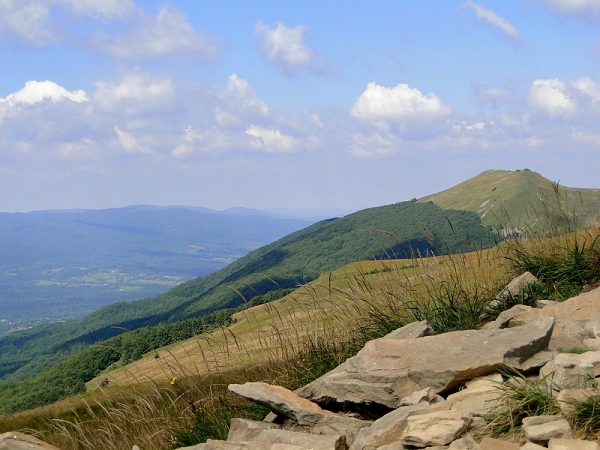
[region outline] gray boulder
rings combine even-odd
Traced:
[[[368,342],[356,356],[346,361],[343,365],[295,392],[300,396],[321,404],[333,403],[378,404],[393,408],[399,407],[403,398],[417,391],[430,387],[439,395],[457,388],[460,384],[471,379],[497,372],[505,366],[519,369],[521,363],[547,347],[554,325],[554,318],[544,318],[520,327],[497,330],[475,330],[451,332],[440,335],[404,340],[379,339]]]

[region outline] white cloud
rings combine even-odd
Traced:
[[[36,45],[43,45],[52,40],[52,34],[49,24],[51,17],[47,1],[26,1],[0,0],[0,35],[15,35],[21,40]]]
[[[140,59],[156,57],[168,57],[186,59],[210,60],[218,55],[221,46],[218,40],[193,28],[184,13],[171,7],[163,7],[156,17],[142,10],[138,11],[140,15],[138,22],[130,27],[125,33],[112,37],[105,36],[97,38],[97,47],[106,50],[119,59]]]
[[[449,107],[443,104],[435,94],[431,93],[424,95],[416,88],[411,88],[406,84],[399,84],[393,88],[388,88],[371,82],[353,106],[351,110],[351,115],[360,119],[373,121],[382,120],[394,122],[407,120],[428,121],[447,115],[451,111]]]
[[[4,98],[0,98],[0,103],[5,102],[12,105],[22,104],[29,105],[47,100],[54,102],[58,102],[67,99],[76,102],[82,102],[90,100],[87,94],[84,90],[69,91],[55,83],[51,81],[45,81],[41,82],[35,81],[27,81],[22,89],[10,94]]]
[[[131,153],[135,153],[150,154],[153,152],[146,147],[140,144],[136,138],[130,134],[122,130],[115,126],[114,129],[118,137],[119,141],[126,152]]]
[[[285,75],[290,76],[296,75],[305,69],[315,72],[321,72],[324,70],[315,65],[315,52],[307,47],[303,44],[305,27],[299,25],[294,28],[289,28],[278,22],[273,30],[259,20],[254,27],[254,33],[262,38],[261,51],[266,61],[278,67]]]
[[[117,20],[126,18],[133,11],[135,6],[133,0],[59,0],[59,3],[65,7],[68,10],[78,15],[111,20]]]
[[[73,15],[110,20],[126,19],[135,8],[133,1],[129,0],[6,0],[0,0],[0,35],[15,36],[22,41],[39,46],[46,45],[58,39],[63,35],[65,31],[57,29],[52,13],[52,8],[61,8],[66,12]]]
[[[283,134],[279,129],[268,129],[255,125],[251,125],[246,129],[245,133],[254,138],[249,142],[252,148],[265,150],[270,153],[289,152],[293,152],[299,150],[302,146],[303,143],[301,139],[289,135]]]
[[[184,134],[181,139],[182,143],[175,148],[172,152],[172,156],[176,157],[176,158],[188,155],[192,153],[194,148],[195,144],[203,139],[202,134],[191,126],[185,126],[184,129]]]
[[[257,97],[249,82],[235,74],[231,74],[228,78],[226,87],[221,97],[226,103],[231,114],[247,112],[245,113],[258,114],[267,117],[270,113],[270,109],[268,105]]]
[[[582,94],[588,97],[594,102],[600,102],[600,89],[596,83],[586,76],[581,78],[570,82],[570,85]]]
[[[486,21],[512,39],[518,39],[520,35],[519,31],[505,19],[499,16],[491,9],[482,6],[470,0],[462,4],[463,7],[474,9],[478,19]]]
[[[533,82],[529,92],[528,101],[530,106],[535,109],[543,112],[552,117],[561,116],[568,116],[575,112],[576,106],[575,102],[571,99],[564,83],[557,79],[538,79]]]
[[[600,13],[600,0],[541,0],[546,4],[561,12],[568,13],[583,13],[587,12]]]
[[[90,101],[87,93],[83,90],[78,90],[70,91],[52,81],[45,81],[41,82],[33,80],[26,82],[23,88],[4,97],[0,97],[0,119],[17,115],[25,107],[29,107],[35,104],[44,102],[57,103],[67,100],[78,103]]]
[[[92,96],[94,104],[107,111],[120,114],[134,115],[150,111],[158,113],[165,112],[171,109],[175,98],[175,88],[172,80],[163,78],[155,78],[144,72],[138,70],[127,73],[118,83],[102,81],[95,83],[96,89]]]

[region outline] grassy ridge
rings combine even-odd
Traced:
[[[120,331],[115,326],[131,330],[161,323],[172,323],[200,316],[222,308],[234,307],[242,303],[242,296],[247,300],[270,291],[297,286],[317,278],[320,273],[333,270],[349,262],[376,258],[405,257],[414,252],[425,254],[439,253],[441,249],[456,252],[468,250],[475,244],[479,246],[491,246],[494,241],[481,226],[477,216],[470,212],[442,209],[432,203],[404,202],[392,205],[365,210],[339,219],[320,222],[252,252],[221,270],[204,278],[187,282],[158,297],[134,302],[110,305],[81,320],[39,327],[0,338],[0,375],[7,381],[17,370],[21,379],[39,374],[90,345],[112,337]]]
[[[546,227],[547,223],[539,224],[541,220],[558,220],[566,212],[576,217],[581,228],[592,226],[598,222],[600,211],[600,189],[585,189],[564,187],[552,182],[535,172],[526,169],[517,171],[495,170],[486,171],[447,190],[421,198],[419,202],[431,201],[443,208],[455,208],[477,213],[484,225],[508,227],[522,227],[526,225],[537,229]]]

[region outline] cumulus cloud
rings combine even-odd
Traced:
[[[581,78],[570,82],[570,83],[578,92],[590,98],[594,102],[600,102],[600,89],[596,83],[586,76]]]
[[[125,74],[119,82],[109,82],[103,81],[95,83],[96,89],[92,96],[95,105],[107,111],[120,114],[135,115],[152,111],[159,113],[163,113],[170,110],[175,100],[175,89],[173,81],[167,78],[158,78],[142,71],[137,70]]]
[[[485,21],[512,39],[518,39],[520,35],[519,31],[509,22],[495,13],[492,9],[486,8],[470,0],[461,5],[465,8],[469,8],[475,11],[477,18]]]
[[[139,9],[139,21],[129,26],[127,31],[117,36],[104,36],[96,38],[96,44],[99,48],[107,51],[119,59],[131,60],[158,57],[168,57],[179,59],[211,60],[218,55],[221,45],[219,40],[201,31],[194,29],[184,13],[172,7],[163,7],[156,16]]]
[[[425,95],[415,88],[411,88],[406,84],[399,84],[393,88],[387,88],[372,81],[353,106],[351,110],[351,115],[362,120],[375,121],[382,120],[392,122],[415,121],[430,121],[446,115],[451,111],[449,107],[443,104],[435,94],[431,93]]]
[[[90,101],[87,93],[83,90],[79,90],[69,91],[56,83],[48,80],[41,82],[33,80],[26,82],[23,88],[4,97],[0,97],[0,119],[9,116],[13,116],[19,113],[23,107],[29,106],[46,101],[53,103],[61,102],[67,100],[78,103]]]
[[[34,45],[41,46],[51,43],[60,38],[64,31],[58,28],[53,17],[52,9],[58,8],[69,14],[81,17],[89,17],[107,20],[124,20],[136,9],[132,0],[20,0],[0,0],[0,36],[9,37],[15,37],[20,40]]]
[[[251,147],[257,149],[262,149],[268,152],[274,153],[285,152],[293,152],[299,150],[303,143],[301,139],[288,135],[284,134],[278,129],[268,129],[255,125],[251,125],[246,129],[245,133],[253,138],[250,142]]]
[[[281,23],[277,23],[273,29],[259,21],[254,28],[254,33],[261,38],[260,48],[261,52],[268,63],[275,65],[279,70],[287,76],[293,76],[298,74],[303,70],[307,70],[318,73],[323,73],[323,68],[318,66],[315,59],[316,55],[314,51],[303,44],[305,27],[299,25],[294,28],[289,28]]]
[[[44,1],[24,1],[0,0],[0,36],[7,37],[16,36],[19,40],[36,45],[44,45],[53,40],[53,34],[50,25],[50,21],[51,17],[48,2]]]
[[[228,77],[226,87],[220,96],[221,100],[225,103],[226,111],[221,110],[221,114],[226,113],[233,117],[240,115],[251,115],[258,114],[262,116],[268,116],[270,113],[270,108],[265,102],[258,98],[248,81],[240,77],[236,74],[233,74]]]
[[[528,103],[534,109],[542,112],[552,117],[561,116],[568,116],[575,112],[576,106],[575,102],[570,97],[567,88],[563,82],[557,79],[538,79],[533,82],[528,95]]]
[[[29,105],[47,100],[54,102],[61,101],[67,99],[76,102],[81,102],[90,100],[87,94],[84,90],[69,91],[55,83],[47,80],[42,82],[34,81],[30,81],[26,82],[24,87],[20,90],[10,94],[4,98],[0,98],[0,102],[12,105],[22,104]]]

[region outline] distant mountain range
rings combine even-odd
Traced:
[[[314,222],[300,219],[278,218],[260,211],[240,208],[219,212],[205,208],[183,207],[158,207],[141,205],[122,208],[98,210],[37,211],[28,213],[0,213],[0,334],[12,329],[42,322],[79,318],[113,302],[156,296],[184,281],[214,272],[255,249]]]

